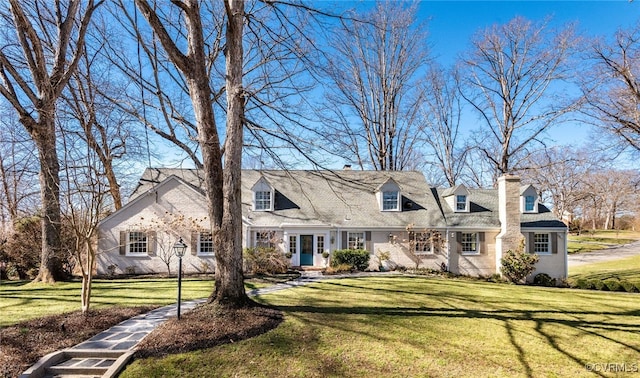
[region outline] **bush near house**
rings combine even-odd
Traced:
[[[331,267],[336,267],[340,265],[346,264],[350,265],[354,269],[361,271],[368,269],[370,256],[368,251],[359,249],[358,250],[348,249],[334,251],[331,262]]]
[[[523,282],[525,278],[535,270],[535,265],[539,259],[538,255],[526,253],[521,248],[515,251],[509,249],[502,258],[501,267],[501,272],[507,279],[513,283],[519,283]]]
[[[251,248],[246,248],[243,253],[244,265],[244,269],[245,273],[254,274],[279,274],[286,273],[290,267],[290,263],[284,254],[278,251],[274,248],[264,247],[253,247]]]

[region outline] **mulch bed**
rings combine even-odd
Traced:
[[[259,335],[277,327],[284,319],[281,311],[255,303],[247,307],[237,308],[220,307],[214,304],[206,304],[198,307],[182,316],[180,321],[174,318],[164,323],[155,330],[140,343],[134,357],[138,358],[162,356],[208,348],[219,345],[231,343]]]
[[[106,309],[91,310],[85,315],[80,311],[44,317],[22,322],[12,326],[0,328],[0,378],[16,377],[38,361],[42,357],[54,351],[71,347],[123,321],[135,316],[152,310],[155,306],[142,306],[138,307],[114,307]]]
[[[152,310],[154,306],[115,308],[92,310],[85,316],[80,311],[34,319],[0,329],[0,377],[4,378],[17,377],[44,356],[55,351],[71,347],[127,319]],[[181,320],[170,319],[155,330],[140,343],[135,356],[139,358],[191,351],[233,342],[256,336],[277,327],[284,318],[280,311],[254,303],[251,306],[237,309],[220,307],[212,304],[203,305],[183,315]]]

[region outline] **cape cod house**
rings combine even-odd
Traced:
[[[272,246],[285,253],[290,252],[292,267],[323,267],[326,263],[322,253],[347,248],[364,248],[371,253],[371,269],[376,269],[388,257],[386,264],[449,270],[454,273],[476,276],[488,276],[499,272],[502,252],[519,247],[523,242],[527,251],[540,255],[535,274],[542,272],[556,278],[565,278],[567,274],[567,228],[540,202],[534,186],[521,186],[518,176],[501,176],[497,189],[470,189],[462,185],[446,189],[430,188],[421,172],[392,172],[344,170],[325,171],[242,170],[243,221],[243,246]],[[213,269],[215,257],[206,215],[206,204],[199,171],[182,169],[146,169],[128,204],[99,223],[97,274],[122,273],[146,273],[166,271],[167,258],[172,254],[171,247],[180,236],[189,247],[182,264],[186,272],[200,272]]]

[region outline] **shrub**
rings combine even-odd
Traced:
[[[349,264],[339,264],[334,266],[333,263],[331,266],[325,269],[324,274],[330,275],[335,274],[337,274],[347,272],[351,272],[353,267]]]
[[[251,248],[246,248],[243,253],[244,271],[251,274],[277,274],[286,273],[289,268],[289,261],[284,254],[278,251],[274,248],[264,247],[253,247]]]
[[[603,280],[595,279],[591,280],[590,279],[591,286],[596,290],[607,291],[609,290],[607,286],[605,284]]]
[[[621,284],[619,280],[611,278],[611,279],[604,280],[604,283],[606,287],[607,287],[609,291],[623,291],[625,290],[623,286]]]
[[[590,281],[584,278],[580,278],[575,281],[574,287],[576,287],[580,289],[592,289]]]
[[[514,283],[521,283],[528,275],[534,271],[535,265],[539,258],[537,255],[523,252],[523,248],[519,248],[517,251],[509,250],[503,255],[501,262],[501,272],[508,280]]]
[[[638,292],[638,289],[634,283],[624,280],[622,281],[620,281],[620,283],[623,288],[626,292],[634,293]]]
[[[535,285],[549,287],[555,287],[556,285],[556,280],[555,278],[551,278],[548,274],[544,273],[539,273],[534,277],[533,284]]]
[[[344,264],[348,264],[352,268],[361,271],[363,271],[368,268],[370,256],[367,250],[357,250],[345,249],[343,250],[338,250],[334,251],[331,262],[331,266],[334,267]]]

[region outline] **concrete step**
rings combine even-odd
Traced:
[[[131,358],[133,351],[68,349],[59,352],[49,358],[43,359],[20,377],[69,378],[104,377],[114,377],[127,362]]]

